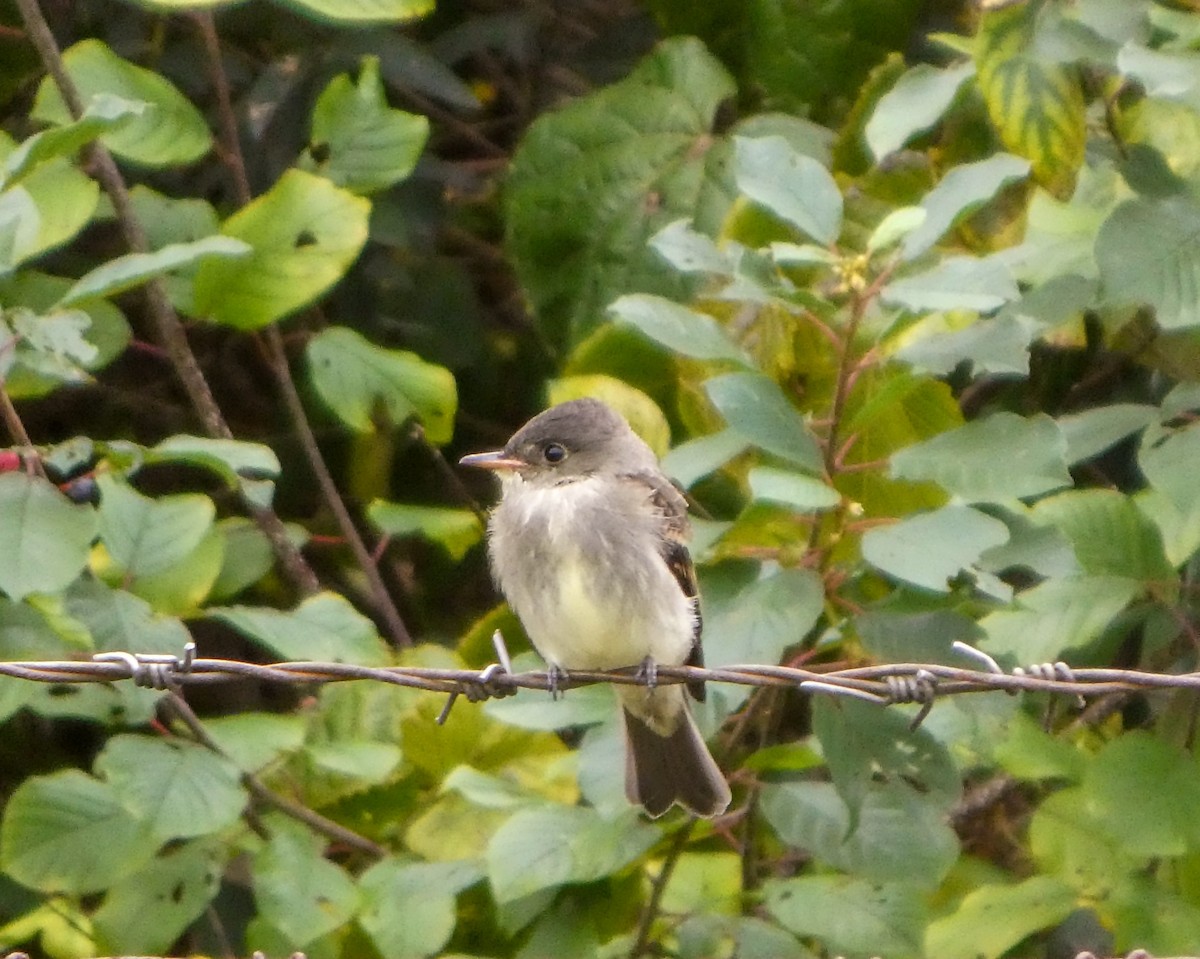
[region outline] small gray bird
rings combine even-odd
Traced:
[[[696,726],[682,685],[653,686],[657,664],[702,666],[701,621],[695,575],[686,544],[690,529],[684,498],[661,471],[654,453],[615,411],[595,399],[581,399],[560,404],[533,418],[499,451],[467,455],[459,463],[498,471],[503,495],[489,522],[489,551],[494,577],[553,675],[570,670],[601,670],[641,664],[647,686],[616,685],[626,731],[626,795],[653,816],[661,816],[675,801],[699,817],[722,814],[731,800],[730,790]],[[686,684],[697,701],[705,699],[702,681]]]

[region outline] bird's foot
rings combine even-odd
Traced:
[[[634,677],[651,690],[655,689],[658,683],[658,665],[651,657],[647,656],[638,667]]]
[[[560,666],[556,664],[549,664],[547,671],[547,687],[551,695],[552,700],[558,700],[563,693],[562,686],[569,678],[568,672]]]

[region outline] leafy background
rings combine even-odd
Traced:
[[[1195,573],[1200,537],[1200,16],[1184,4],[1145,0],[604,2],[516,3],[407,0],[0,2],[0,383],[0,656],[67,660],[110,651],[177,653],[193,637],[205,656],[482,667],[494,627],[525,647],[488,583],[478,503],[494,491],[448,466],[460,453],[494,446],[545,403],[598,394],[624,411],[708,515],[695,521],[709,661],[827,666],[916,661],[967,665],[951,644],[970,642],[1008,667],[1055,661],[1179,672],[1196,668]],[[1080,705],[998,693],[944,699],[914,733],[911,709],[716,686],[701,717],[736,791],[731,813],[714,823],[642,820],[624,804],[609,689],[460,706],[438,727],[439,696],[377,684],[188,687],[187,703],[130,685],[47,685],[0,680],[0,944],[47,956],[189,952],[380,956],[985,956],[1193,950],[1200,941],[1200,790],[1193,691],[1108,695]]]

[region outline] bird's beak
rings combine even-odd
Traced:
[[[509,456],[502,450],[470,454],[459,459],[459,465],[467,466],[497,471],[517,470],[525,466],[524,462],[516,458]]]

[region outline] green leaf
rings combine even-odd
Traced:
[[[952,645],[956,640],[973,645],[984,635],[973,619],[960,612],[948,609],[937,609],[929,612],[911,612],[881,610],[864,612],[857,617],[855,628],[866,650],[877,660],[892,663],[928,662],[951,665],[964,665],[969,661],[953,650]]]
[[[736,93],[732,78],[697,38],[675,37],[665,40],[625,78],[539,118],[526,131],[509,169],[504,199],[507,248],[542,335],[565,353],[585,339],[602,322],[605,308],[622,293],[651,292],[680,300],[688,299],[688,282],[647,245],[649,240],[665,225],[684,217],[694,221],[698,230],[714,233],[731,200],[727,169],[729,146],[713,139],[712,125],[720,104]]]
[[[928,217],[927,210],[918,206],[909,206],[896,209],[887,214],[871,234],[867,241],[866,250],[869,254],[874,254],[891,248],[923,224]]]
[[[894,710],[885,710],[874,704],[851,699],[817,696],[813,700],[813,730],[820,742],[836,789],[848,808],[851,824],[857,821],[870,790],[880,786],[909,789],[933,806],[945,810],[959,800],[962,788],[960,775],[946,747],[924,729],[910,730],[909,718]]]
[[[938,69],[928,64],[919,64],[906,71],[889,91],[882,96],[876,104],[864,132],[866,143],[877,161],[898,150],[915,137],[934,126],[952,103],[963,83],[975,74],[974,64],[968,61],[943,69]]]
[[[314,106],[310,146],[301,159],[301,166],[355,193],[367,194],[383,190],[406,178],[412,171],[428,139],[429,123],[425,117],[389,108],[380,77],[378,57],[364,57],[357,86],[347,73],[333,77]]]
[[[1137,507],[1131,498],[1114,490],[1089,489],[1068,491],[1039,501],[1034,507],[1032,517],[1036,523],[1051,525],[1062,531],[1070,541],[1082,570],[1088,574],[1117,576],[1150,582],[1160,582],[1173,578],[1174,572],[1164,553],[1163,540],[1157,528]]]
[[[379,348],[353,330],[331,326],[309,342],[307,360],[313,384],[322,399],[344,424],[361,433],[373,432],[377,428],[376,413],[384,411],[390,424],[398,427],[414,416],[419,420],[431,442],[441,445],[451,440],[457,404],[457,392],[453,375],[444,367],[426,362],[414,353]]]
[[[152,859],[155,846],[146,824],[138,821],[123,807],[113,787],[74,769],[47,775],[25,779],[8,798],[0,828],[0,868],[19,883],[42,892],[75,895],[100,892]]]
[[[280,474],[281,468],[279,459],[271,448],[260,443],[184,435],[177,435],[165,439],[146,451],[146,463],[171,462],[182,462],[208,469],[226,481],[234,489],[245,479],[255,480],[274,479]]]
[[[737,137],[734,141],[737,188],[747,197],[821,244],[828,245],[836,241],[841,231],[843,208],[841,192],[829,171],[815,159],[796,150],[781,135],[755,139]]]
[[[13,267],[63,244],[75,237],[89,221],[96,207],[100,192],[99,184],[69,164],[65,159],[57,159],[39,165],[18,184],[0,192],[0,278]]]
[[[1200,485],[1196,481],[1196,465],[1200,460],[1200,426],[1193,424],[1185,428],[1173,431],[1149,430],[1145,433],[1138,457],[1138,464],[1153,489],[1163,494],[1184,515],[1190,514],[1200,503]]]
[[[0,316],[0,335],[7,341],[11,340],[16,345],[7,350],[9,362],[20,365],[37,376],[64,383],[84,382],[88,379],[87,368],[96,362],[98,349],[83,336],[91,323],[90,316],[82,310],[70,309],[39,315],[23,309],[11,310],[6,317]],[[6,362],[0,359],[0,375],[11,371],[5,370]]]
[[[733,264],[730,258],[723,253],[712,238],[695,230],[688,219],[680,219],[669,224],[651,238],[648,245],[678,271],[686,273],[703,273],[727,276],[733,272]]]
[[[995,501],[1034,496],[1073,483],[1065,463],[1066,442],[1056,422],[1043,413],[1027,419],[1001,411],[897,452],[891,459],[891,474],[896,478],[937,482],[948,491],[968,501]]]
[[[705,381],[704,387],[709,399],[730,428],[751,444],[814,473],[824,470],[820,450],[804,418],[788,400],[779,386],[764,374],[747,372],[726,374]]]
[[[189,243],[168,245],[152,253],[130,253],[109,261],[87,273],[77,281],[58,303],[59,307],[73,306],[94,299],[115,296],[162,274],[193,266],[209,258],[237,258],[247,256],[252,248],[244,242],[225,236],[211,236]]]
[[[805,849],[824,863],[878,883],[910,883],[918,888],[935,889],[956,862],[959,850],[958,839],[945,821],[945,809],[905,788],[870,789],[855,820],[832,784],[807,782],[766,785],[761,795],[761,811],[778,835],[789,846]]]
[[[243,772],[257,772],[281,756],[299,751],[303,744],[306,728],[306,718],[298,715],[285,715],[257,712],[248,712],[239,714],[205,719],[202,724],[224,754],[228,755]]]
[[[285,172],[270,190],[244,207],[223,223],[222,234],[250,244],[254,252],[238,259],[211,258],[202,263],[195,277],[195,313],[218,323],[243,330],[260,329],[314,302],[343,277],[363,248],[368,235],[369,202],[317,176],[295,169]]]
[[[711,316],[682,306],[663,297],[647,294],[631,294],[620,297],[608,309],[617,321],[631,325],[651,339],[682,355],[703,360],[730,360],[741,365],[749,365],[749,360],[744,352]]]
[[[811,876],[769,881],[762,886],[768,912],[787,929],[798,935],[818,939],[830,954],[879,955],[908,959],[924,955],[922,944],[925,916],[921,892],[908,883],[882,885],[864,880],[832,875]]]
[[[222,870],[217,847],[207,843],[193,842],[165,853],[111,887],[99,909],[92,915],[98,938],[105,951],[125,955],[166,955],[171,946],[206,909],[218,892]]]
[[[216,526],[225,543],[225,547],[220,571],[210,590],[209,599],[214,602],[228,601],[249,587],[263,579],[273,568],[276,556],[268,538],[254,522],[243,517],[234,516],[219,520]]]
[[[359,879],[364,904],[358,920],[383,959],[415,959],[440,953],[454,930],[457,918],[456,895],[483,878],[479,867],[469,862],[423,863],[386,858],[374,864]]]
[[[115,129],[131,118],[142,115],[147,104],[125,100],[119,97],[102,94],[93,98],[79,119],[56,128],[42,131],[26,139],[5,158],[0,168],[0,189],[5,189],[17,183],[40,164],[59,157],[69,158],[83,146],[105,132]]]
[[[659,839],[659,830],[639,821],[632,811],[614,820],[607,820],[591,809],[581,807],[547,806],[517,811],[491,838],[486,855],[487,873],[496,903],[507,903],[542,890],[573,883],[591,882],[611,875],[626,867]]]
[[[96,513],[89,505],[72,503],[45,480],[18,472],[0,474],[0,515],[6,518],[0,525],[0,590],[16,601],[32,593],[55,593],[65,588],[77,577],[87,563],[89,551],[97,529]]]
[[[956,256],[944,259],[937,265],[921,273],[901,277],[887,284],[880,293],[883,302],[915,312],[942,310],[970,310],[983,313],[991,312],[1018,298],[1019,290],[1008,266],[998,257],[979,258]]]
[[[1105,301],[1112,305],[1150,305],[1160,326],[1169,330],[1193,327],[1200,323],[1200,302],[1194,293],[1200,282],[1200,232],[1195,228],[1200,212],[1200,202],[1188,196],[1172,196],[1163,198],[1135,197],[1120,205],[1105,220],[1095,240],[1095,255],[1102,281]]]
[[[101,539],[113,560],[125,574],[134,577],[149,576],[169,570],[194,551],[211,530],[215,515],[215,506],[208,496],[201,494],[178,494],[152,499],[141,494],[125,483],[106,474],[97,478],[101,495],[99,532]]]
[[[945,315],[936,314],[921,321],[909,335],[916,337],[905,341],[894,355],[917,370],[948,377],[964,361],[971,365],[973,374],[977,376],[989,373],[1029,375],[1029,347],[1038,332],[1032,321],[1021,315],[1001,314],[993,317],[979,318],[963,329],[948,329]]]
[[[388,535],[395,537],[418,536],[441,545],[454,560],[461,560],[472,546],[481,540],[483,533],[483,523],[473,510],[399,504],[376,500],[368,506],[367,514],[372,524]]]
[[[1024,712],[1016,711],[1010,721],[1006,739],[997,745],[995,757],[1005,771],[1020,779],[1032,781],[1050,779],[1079,783],[1088,767],[1089,756],[1079,747],[1047,732]]]
[[[435,0],[278,0],[285,5],[294,8],[297,12],[320,20],[338,23],[358,24],[403,22],[420,18],[432,13],[435,8]]]
[[[204,118],[179,90],[161,75],[137,66],[118,56],[100,40],[89,39],[78,42],[63,53],[64,64],[86,105],[95,96],[107,94],[148,105],[146,110],[100,138],[104,145],[117,156],[148,167],[165,167],[190,163],[202,157],[211,147],[212,139]],[[32,118],[61,126],[71,122],[72,118],[52,79],[47,76],[39,86],[32,113]]]
[[[971,569],[984,551],[1007,542],[1009,535],[1007,527],[1000,521],[968,507],[951,505],[935,511],[907,517],[895,524],[869,530],[863,535],[862,557],[877,568],[895,578],[937,592],[948,593],[951,589],[950,581],[966,569]]]
[[[230,762],[197,743],[138,735],[118,735],[109,740],[96,760],[96,771],[110,783],[123,804],[141,821],[148,823],[156,838],[161,841],[202,836],[217,832],[237,821],[247,802],[247,794],[240,784],[238,770]]]
[[[685,488],[691,487],[696,481],[713,472],[746,450],[750,444],[740,433],[732,429],[726,429],[715,433],[693,439],[674,448],[662,459],[662,469]]]
[[[914,259],[931,248],[950,228],[991,200],[1002,188],[1028,174],[1031,167],[1028,161],[1010,154],[999,153],[984,160],[954,167],[943,178],[922,200],[920,206],[926,213],[925,221],[906,236],[903,245],[903,253],[906,260]]]
[[[1067,462],[1072,465],[1092,458],[1106,451],[1132,434],[1139,432],[1158,418],[1158,409],[1152,406],[1128,403],[1117,403],[1074,414],[1058,417],[1058,422],[1067,443]]]
[[[1012,608],[991,613],[979,622],[987,633],[986,650],[994,656],[1007,656],[1019,664],[1051,662],[1061,658],[1064,652],[1082,647],[1093,641],[1142,589],[1142,584],[1135,580],[1111,576],[1083,576],[1064,579],[1050,579],[1017,595]]]
[[[301,949],[349,921],[360,907],[360,895],[351,878],[340,867],[322,857],[323,838],[278,820],[272,825],[271,837],[254,859],[253,870],[255,900],[261,917],[283,935],[293,948]]]
[[[708,852],[704,853],[684,853],[678,859],[662,897],[662,908],[665,914],[711,914],[739,915],[741,911],[742,879],[742,864],[740,856],[733,852]]]
[[[1142,858],[1178,856],[1200,843],[1200,826],[1192,812],[1200,802],[1200,773],[1192,757],[1181,749],[1140,730],[1132,730],[1106,743],[1088,766],[1083,785],[1089,811],[1103,830],[1132,855]],[[1155,784],[1153,789],[1145,788],[1148,783]]]
[[[237,630],[285,659],[305,661],[328,661],[354,663],[361,665],[384,665],[388,659],[387,650],[370,620],[358,613],[344,597],[331,593],[322,593],[307,598],[292,612],[249,606],[215,607],[208,610],[209,615]]]
[[[1058,926],[1076,907],[1076,896],[1073,890],[1060,879],[1049,876],[1035,876],[1015,885],[988,885],[977,888],[967,894],[954,912],[930,923],[926,936],[926,953],[944,959],[997,959],[1034,932]]]
[[[1037,4],[1022,3],[983,11],[974,49],[979,85],[993,123],[1009,150],[1031,161],[1035,178],[1052,194],[1063,201],[1071,197],[1079,169],[1083,163],[1087,136],[1084,98],[1078,69],[1073,64],[1059,64],[1041,56],[1034,43]]]
[[[837,490],[814,478],[800,473],[768,466],[756,466],[749,471],[748,478],[751,493],[754,498],[783,504],[804,512],[810,512],[833,508],[841,502],[841,497]]]

